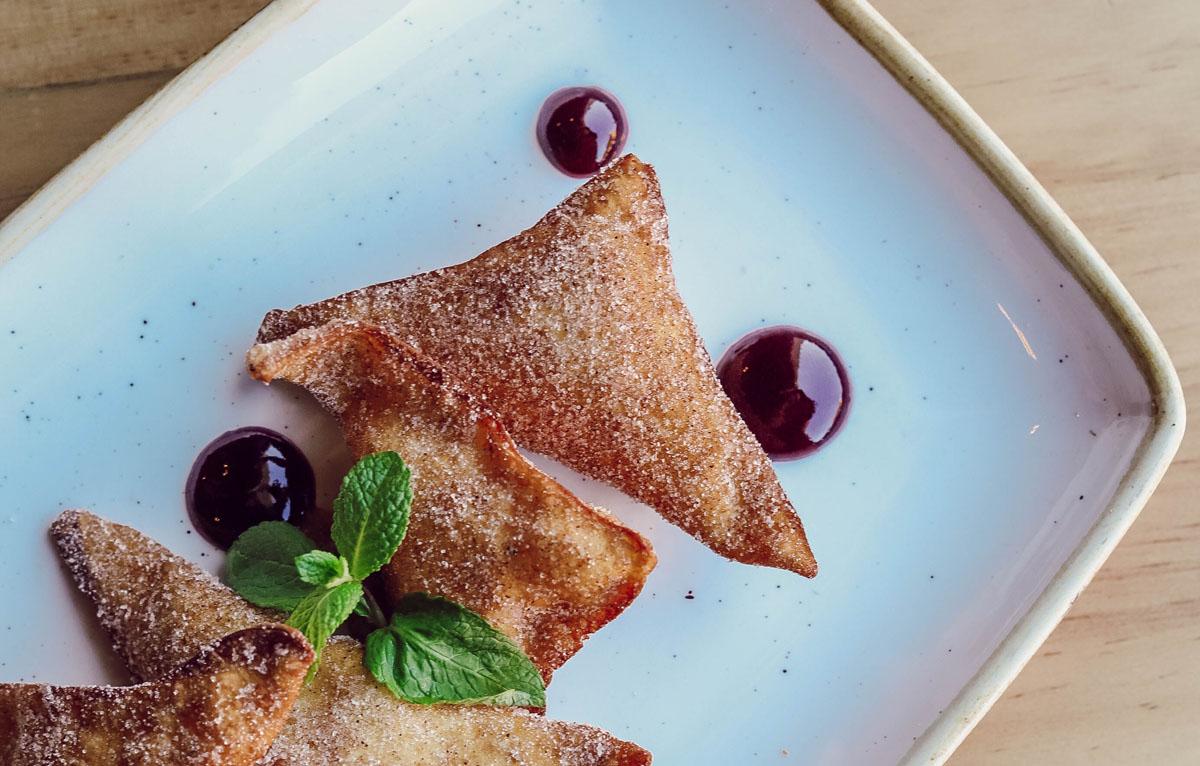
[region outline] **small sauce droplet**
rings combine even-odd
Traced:
[[[850,386],[846,370],[834,349],[825,341],[796,327],[778,326],[752,332],[736,342],[725,352],[717,366],[717,373],[723,387],[748,426],[768,454],[775,460],[796,459],[812,453],[831,439],[843,424],[850,402]]]
[[[624,110],[616,98],[608,92],[596,87],[571,87],[561,89],[550,95],[543,104],[537,121],[537,136],[540,145],[551,164],[564,173],[574,177],[585,177],[595,174],[618,155],[624,146],[628,132],[628,124]]]
[[[303,453],[290,439],[272,430],[260,427],[245,427],[225,433],[206,446],[197,458],[187,480],[185,495],[188,511],[194,526],[210,542],[226,550],[246,530],[265,521],[286,521],[298,526],[315,504],[315,479],[312,467]]]

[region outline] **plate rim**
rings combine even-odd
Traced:
[[[929,112],[1006,197],[1090,297],[1120,338],[1147,383],[1154,409],[1151,423],[1109,504],[1031,606],[952,701],[914,743],[900,762],[907,765],[944,764],[1042,645],[1114,549],[1147,502],[1177,452],[1185,430],[1186,412],[1181,383],[1161,340],[1120,280],[1066,213],[1005,144],[930,63],[866,0],[818,0],[819,4]],[[155,131],[274,35],[321,0],[275,0],[126,116],[0,223],[0,268]]]
[[[900,85],[914,96],[989,177],[1087,293],[1121,339],[1148,385],[1154,412],[1150,424],[1110,502],[1048,584],[967,684],[910,748],[901,764],[944,764],[1047,639],[1123,537],[1153,493],[1180,446],[1186,426],[1186,409],[1180,381],[1163,343],[1126,288],[1088,239],[1035,177],[950,84],[867,0],[818,0],[831,16],[890,72]]]

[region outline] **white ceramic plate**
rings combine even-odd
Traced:
[[[251,384],[241,362],[263,312],[464,259],[531,224],[576,185],[542,160],[531,129],[541,99],[560,85],[597,83],[621,97],[633,124],[629,148],[657,167],[667,201],[678,282],[714,358],[744,332],[771,323],[799,324],[831,340],[847,360],[857,396],[843,433],[814,457],[777,466],[822,562],[817,580],[727,563],[618,493],[544,464],[586,499],[607,506],[651,537],[662,561],[641,598],[557,674],[549,696],[552,716],[594,722],[652,749],[659,763],[869,764],[942,759],[1019,668],[1121,535],[1169,460],[1182,430],[1177,384],[1157,341],[1119,285],[1056,210],[1007,155],[933,74],[858,2],[832,5],[894,68],[922,74],[921,97],[948,112],[949,133],[816,3],[601,0],[578,2],[287,0],[276,4],[131,119],[6,224],[0,238],[0,544],[8,575],[0,579],[0,677],[88,683],[117,677],[46,541],[46,524],[62,507],[81,506],[137,527],[215,569],[220,557],[189,532],[180,491],[196,450],[227,428],[258,423],[287,430],[317,460],[327,494],[344,459],[335,430],[295,393]],[[1038,223],[1032,226],[950,135],[961,138]]]

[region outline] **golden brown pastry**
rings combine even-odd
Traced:
[[[157,681],[130,687],[59,687],[31,684],[0,684],[0,763],[11,766],[250,766],[266,753],[287,718],[314,655],[301,633],[282,625],[268,625],[232,633]]]
[[[426,592],[451,598],[475,611],[518,643],[547,677],[577,651],[588,636],[621,612],[641,589],[656,560],[647,540],[603,512],[586,505],[523,458],[496,417],[416,352],[376,327],[358,323],[335,323],[299,332],[281,341],[255,346],[247,356],[251,374],[267,383],[279,379],[302,385],[339,419],[351,450],[358,456],[385,450],[397,451],[412,468],[414,496],[407,538],[381,576],[392,602],[411,592]]]
[[[301,329],[339,320],[359,320],[380,326],[423,353],[496,411],[519,443],[626,491],[727,558],[815,575],[817,568],[800,522],[766,456],[722,390],[692,320],[675,288],[668,247],[666,213],[653,169],[629,154],[587,183],[528,230],[463,264],[365,288],[311,305],[269,312],[259,329],[258,342],[276,341]]]
[[[287,722],[262,764],[269,766],[619,766],[640,766],[651,762],[647,751],[593,727],[549,720],[521,709],[446,705],[420,706],[399,701],[374,680],[363,667],[361,644],[347,637],[335,637],[327,646],[312,684],[303,688]],[[215,635],[279,618],[278,614],[253,607],[215,579],[133,529],[78,511],[67,511],[52,525],[52,536],[80,587],[96,604],[100,620],[129,669],[139,677],[155,677]]]

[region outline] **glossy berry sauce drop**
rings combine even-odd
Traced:
[[[277,520],[298,524],[315,505],[315,481],[313,469],[301,450],[290,440],[277,432],[262,427],[247,427],[228,432],[217,438],[201,451],[189,475],[185,491],[188,511],[194,525],[203,536],[215,545],[227,549],[241,533],[261,522]]]
[[[537,123],[537,135],[539,143],[550,162],[563,173],[575,177],[586,177],[596,173],[617,156],[625,144],[628,132],[628,123],[623,108],[612,94],[596,87],[572,87],[558,90],[549,96],[542,106]]]
[[[832,438],[843,424],[850,402],[850,385],[844,366],[833,348],[825,341],[798,328],[778,326],[752,332],[734,343],[721,358],[716,369],[722,386],[765,451],[775,460],[795,459],[812,453]]]

